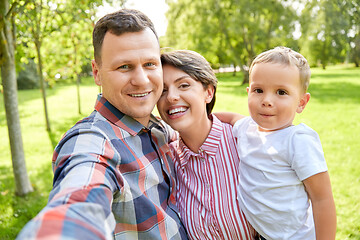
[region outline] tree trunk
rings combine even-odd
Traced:
[[[11,149],[12,164],[15,181],[16,193],[21,196],[33,191],[33,189],[30,183],[27,173],[25,161],[19,116],[16,75],[14,53],[14,41],[11,29],[11,23],[5,17],[9,8],[9,4],[8,0],[0,0],[0,60],[2,84],[3,84],[4,100],[10,145]]]
[[[249,83],[249,71],[244,70],[243,73],[243,80],[242,85]]]
[[[47,106],[46,93],[46,89],[45,82],[43,76],[42,65],[41,50],[41,43],[39,39],[35,39],[35,44],[37,52],[38,60],[38,69],[40,80],[40,84],[42,95],[44,107],[44,112],[46,124],[46,129],[49,133],[51,130],[50,123],[48,115]]]
[[[77,77],[76,81],[77,85],[76,83],[77,87],[78,105],[78,113],[81,114],[81,102],[80,91],[80,87],[81,79],[80,74],[75,75],[77,76],[76,79]]]

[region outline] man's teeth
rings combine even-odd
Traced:
[[[180,108],[176,108],[169,110],[169,113],[170,115],[173,114],[186,111],[188,109],[184,107],[178,107]]]
[[[144,93],[140,94],[129,94],[133,97],[143,97],[149,94],[150,93]]]

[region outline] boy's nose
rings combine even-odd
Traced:
[[[265,95],[262,101],[262,105],[266,107],[270,107],[273,106],[272,99],[271,101],[271,96],[266,95],[266,97]]]

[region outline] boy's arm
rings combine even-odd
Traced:
[[[236,122],[237,121],[245,117],[246,116],[237,113],[227,112],[218,112],[216,113],[212,113],[221,121],[230,124],[233,126]]]
[[[330,180],[328,172],[323,172],[312,176],[304,180],[303,182],[312,204],[313,214],[315,226],[316,236],[316,240],[328,240],[335,239],[336,231],[336,213],[334,200],[333,198]]]

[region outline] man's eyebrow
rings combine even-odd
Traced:
[[[161,61],[160,58],[153,56],[155,57],[152,57],[144,58],[145,61],[153,61],[160,62]]]

